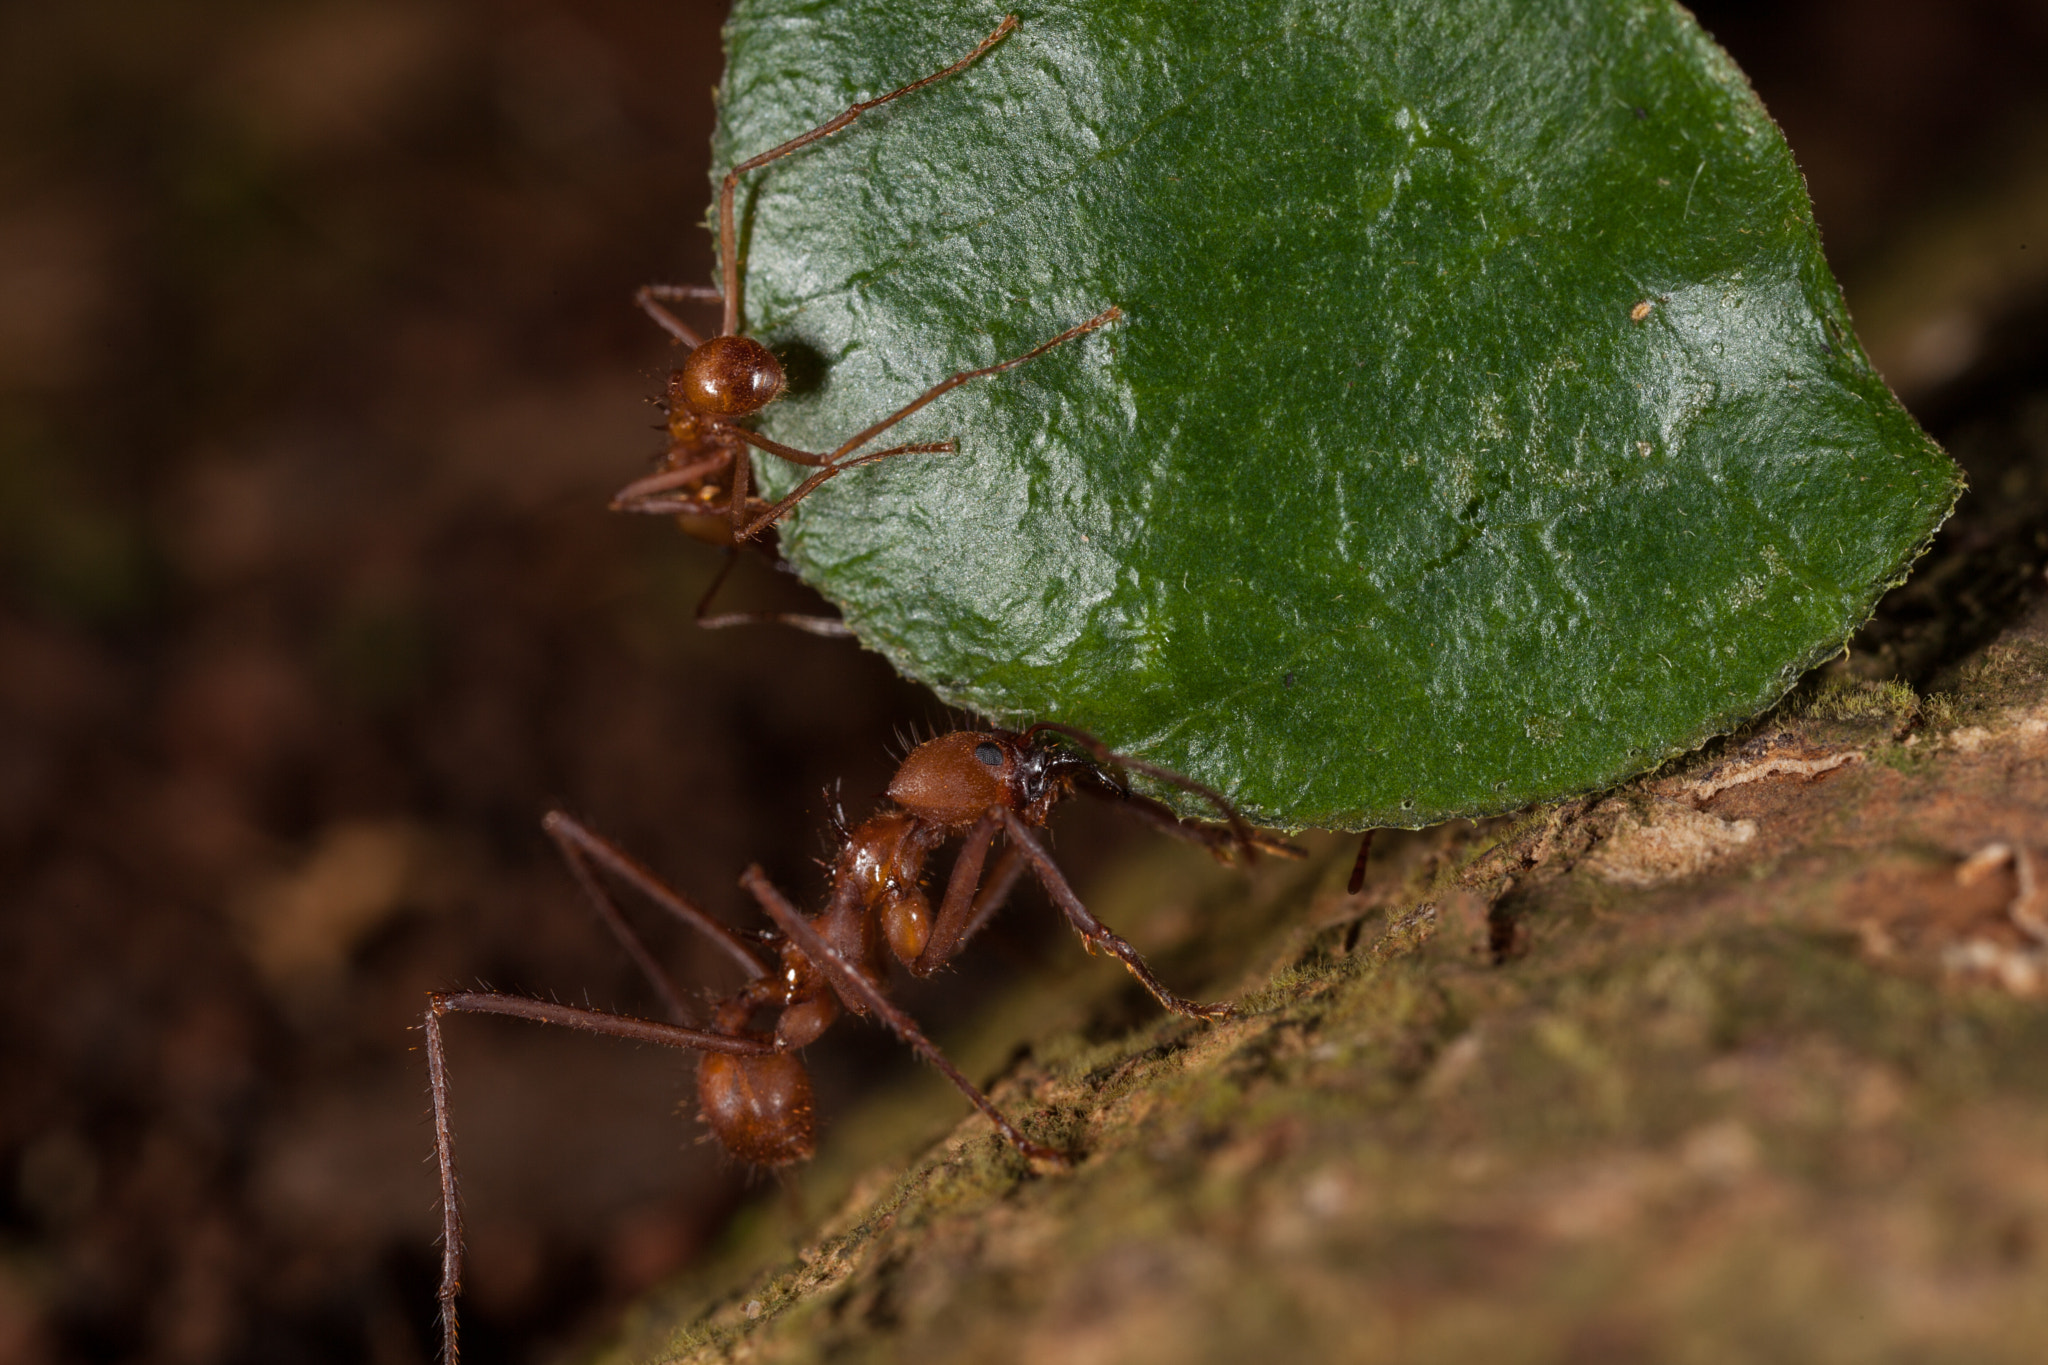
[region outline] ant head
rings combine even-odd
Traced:
[[[954,829],[970,825],[994,808],[1018,809],[1020,803],[1013,792],[1020,756],[1017,746],[1001,733],[959,731],[929,740],[913,749],[902,762],[888,787],[888,797],[916,818]]]
[[[728,335],[711,338],[693,350],[669,380],[669,401],[672,412],[681,409],[707,417],[735,418],[757,412],[781,394],[787,382],[782,363],[760,343],[748,337]]]
[[[794,1054],[740,1055],[707,1052],[700,1055],[697,1080],[701,1116],[721,1144],[739,1159],[775,1168],[810,1158],[815,1147],[815,1118],[811,1081],[802,1063]]]
[[[994,808],[1013,810],[1031,824],[1041,824],[1075,777],[1097,771],[1092,761],[1044,742],[1029,742],[1024,737],[1000,731],[960,731],[930,740],[914,749],[904,760],[888,788],[889,797],[915,817],[956,830],[972,824]]]

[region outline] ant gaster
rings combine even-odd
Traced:
[[[804,451],[770,439],[740,424],[782,395],[788,383],[782,363],[767,347],[739,332],[740,287],[734,202],[740,177],[843,129],[865,113],[964,70],[1017,28],[1012,14],[963,58],[944,69],[871,100],[855,103],[833,119],[728,170],[716,201],[722,286],[648,285],[637,292],[636,303],[690,353],[669,378],[666,394],[668,445],[659,470],[622,488],[611,501],[615,510],[677,515],[688,533],[727,549],[726,561],[697,606],[697,624],[712,627],[755,621],[777,621],[828,636],[852,633],[832,618],[771,613],[708,614],[709,603],[734,563],[733,552],[765,531],[820,485],[847,470],[903,454],[954,452],[953,440],[907,443],[856,455],[873,440],[957,386],[1019,366],[1075,338],[1123,317],[1114,305],[1032,349],[992,365],[952,374],[907,404],[824,453]],[[775,504],[750,496],[750,448],[816,471]],[[664,305],[685,300],[722,303],[720,334],[704,340]]]
[[[1131,945],[1090,913],[1059,871],[1037,832],[1061,799],[1076,792],[1106,797],[1230,860],[1300,850],[1252,830],[1219,793],[1148,763],[1116,756],[1082,732],[1048,722],[1023,731],[963,730],[927,740],[902,759],[880,809],[850,831],[837,819],[842,838],[825,906],[812,917],[799,912],[755,864],[740,879],[774,927],[744,934],[722,924],[611,844],[559,811],[543,821],[588,899],[661,996],[674,1022],[664,1023],[493,992],[434,993],[424,1023],[443,1211],[443,1272],[440,1287],[446,1360],[456,1361],[456,1308],[463,1257],[463,1233],[453,1152],[442,1016],[453,1013],[500,1014],[698,1052],[697,1094],[702,1118],[725,1149],[747,1162],[777,1168],[810,1157],[815,1146],[815,1107],[809,1074],[796,1054],[846,1012],[877,1019],[950,1080],[1016,1150],[1034,1163],[1064,1167],[1068,1155],[1026,1136],[942,1054],[886,991],[891,959],[923,978],[945,966],[1002,906],[1025,871],[1037,879],[1088,949],[1115,957],[1167,1010],[1199,1021],[1225,1018],[1231,1006],[1186,1000],[1162,984]],[[710,1008],[709,1027],[698,1027],[682,994],[598,880],[603,870],[702,934],[741,969],[746,983]],[[1133,770],[1170,783],[1212,804],[1224,818],[1219,825],[1179,819],[1162,803],[1132,791],[1122,774]],[[962,842],[936,912],[922,886],[927,859],[956,837]]]

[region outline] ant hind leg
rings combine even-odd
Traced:
[[[796,613],[757,611],[712,613],[709,607],[737,563],[738,546],[728,546],[725,552],[720,567],[696,605],[693,623],[704,629],[720,629],[753,624],[780,624],[824,638],[853,638],[854,632],[844,621],[833,617]]]
[[[773,1044],[492,992],[453,992],[432,994],[423,1025],[428,1063],[436,1155],[442,1203],[442,1272],[437,1292],[442,1322],[442,1360],[450,1365],[459,1361],[458,1299],[464,1258],[464,1230],[453,1147],[449,1074],[440,1018],[446,1013],[484,1013],[506,1015],[610,1036],[696,1051],[748,1056],[774,1055]]]
[[[750,981],[767,975],[769,970],[756,953],[732,931],[625,852],[562,811],[550,811],[543,819],[543,828],[556,843],[577,882],[606,924],[648,975],[673,1010],[680,1010],[680,995],[593,874],[593,863],[630,887],[670,915],[711,940],[738,964]]]

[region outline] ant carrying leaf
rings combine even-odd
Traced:
[[[1023,364],[1123,316],[1114,305],[1021,354],[988,366],[951,374],[913,400],[825,452],[804,451],[773,440],[741,424],[783,394],[788,382],[782,362],[757,340],[740,334],[740,284],[734,202],[740,178],[848,126],[865,113],[963,71],[1017,28],[1012,14],[965,56],[950,66],[874,99],[853,104],[838,116],[788,141],[733,166],[723,178],[717,203],[722,286],[647,285],[637,293],[636,303],[690,353],[669,378],[666,396],[669,441],[657,471],[620,489],[611,502],[614,510],[679,516],[689,533],[727,548],[726,561],[697,606],[696,624],[709,628],[754,622],[779,622],[822,635],[843,636],[852,632],[836,619],[780,613],[709,613],[709,604],[730,571],[737,547],[755,540],[822,484],[846,471],[899,455],[953,453],[954,440],[908,443],[862,452],[862,448],[955,387]],[[752,495],[750,448],[816,471],[773,505]],[[720,333],[704,340],[665,305],[683,301],[722,303]]]
[[[1021,876],[1035,877],[1087,948],[1116,958],[1166,1009],[1199,1021],[1229,1017],[1229,1004],[1193,1002],[1167,989],[1128,942],[1089,912],[1054,863],[1038,832],[1061,799],[1077,792],[1109,799],[1229,860],[1253,861],[1262,852],[1299,857],[1300,849],[1251,829],[1220,794],[1157,767],[1111,754],[1095,739],[1068,727],[1042,723],[1024,731],[962,730],[926,741],[904,757],[877,812],[843,835],[825,904],[814,916],[801,913],[755,864],[740,879],[774,927],[744,934],[722,924],[617,848],[560,811],[544,820],[587,898],[661,996],[672,1022],[659,1022],[495,992],[436,992],[424,1021],[443,1209],[443,1270],[440,1287],[446,1361],[455,1362],[463,1232],[450,1117],[450,1086],[441,1018],[452,1013],[498,1014],[696,1052],[700,1115],[727,1152],[754,1164],[776,1168],[809,1158],[815,1147],[816,1117],[810,1075],[797,1054],[846,1012],[878,1020],[953,1083],[1019,1153],[1034,1163],[1063,1168],[1070,1155],[1027,1136],[943,1055],[886,991],[892,958],[916,977],[930,977],[952,960],[1003,905]],[[607,873],[706,937],[742,970],[745,984],[710,1007],[708,1027],[697,1022],[685,996],[622,914],[598,877]],[[1213,824],[1178,819],[1164,804],[1129,790],[1127,768],[1178,787],[1214,806],[1223,821]],[[922,887],[927,860],[953,839],[962,841],[936,912]]]

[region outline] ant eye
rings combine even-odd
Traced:
[[[974,757],[985,765],[993,768],[1001,766],[1003,759],[1002,751],[996,744],[989,742],[982,742],[975,747]]]

